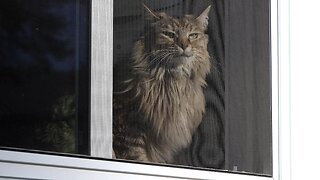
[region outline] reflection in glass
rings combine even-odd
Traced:
[[[0,122],[0,146],[54,151],[72,153],[88,154],[88,125],[89,111],[88,107],[89,89],[89,60],[88,17],[89,2],[85,0],[52,0],[48,1],[34,0],[11,0],[0,2]]]

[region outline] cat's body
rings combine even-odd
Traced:
[[[187,15],[180,19],[175,19],[163,13],[155,13],[146,8],[148,16],[144,38],[136,42],[133,51],[133,64],[129,73],[131,77],[123,82],[122,86],[114,93],[113,146],[117,158],[157,162],[164,162],[168,163],[172,162],[174,153],[189,145],[192,139],[192,135],[200,123],[205,109],[205,101],[202,88],[205,84],[205,76],[210,70],[210,65],[209,56],[207,49],[208,38],[205,32],[208,22],[208,14],[210,6],[198,17]]]

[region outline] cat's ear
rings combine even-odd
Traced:
[[[147,20],[158,20],[160,19],[159,15],[155,12],[154,12],[150,9],[144,4],[142,4],[144,8],[144,13],[146,21]]]
[[[208,22],[209,18],[210,17],[208,17],[211,6],[210,4],[196,19],[203,27],[204,29],[208,29],[207,28],[209,21]]]

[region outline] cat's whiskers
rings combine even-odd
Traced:
[[[150,69],[152,65],[153,66],[156,62],[157,63],[155,67],[159,67],[158,66],[163,60],[164,59],[165,59],[170,55],[174,53],[171,51],[163,50],[163,51],[156,53],[156,55],[154,56],[157,56],[150,61],[148,67],[147,65],[147,69],[151,70]]]
[[[167,58],[174,54],[175,53],[170,52],[172,53],[167,53],[160,59],[158,61],[156,65],[157,68],[159,65],[160,64],[164,61],[165,61],[164,65],[166,65],[169,60],[171,60],[171,58]]]
[[[145,53],[143,56],[143,58],[137,58],[141,60],[140,61],[136,61],[134,66],[132,67],[138,70],[144,70],[145,68],[144,62],[146,62],[148,58],[149,58],[154,55],[153,54],[152,52],[148,53]]]
[[[154,66],[157,67],[164,59],[168,59],[166,58],[173,54],[172,52],[170,53],[157,53],[161,55],[157,55],[156,58],[152,59],[149,64],[146,68],[146,69],[151,70],[151,66],[155,63],[157,62],[158,63]],[[147,80],[143,81],[143,83],[148,83],[156,79],[154,78],[150,78]],[[160,69],[158,68],[152,68],[155,69]]]
[[[155,63],[160,59],[164,57],[165,55],[165,53],[164,53],[162,54],[161,54],[152,59],[151,60],[148,64],[149,65],[145,68],[148,70],[150,70],[151,66]]]

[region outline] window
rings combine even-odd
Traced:
[[[112,177],[127,177],[132,176],[138,178],[142,178],[142,174],[149,175],[155,175],[159,178],[164,177],[184,177],[210,179],[210,178],[225,179],[241,178],[246,179],[271,179],[271,175],[278,172],[271,172],[277,165],[277,161],[272,163],[272,148],[278,148],[271,146],[271,111],[263,111],[262,116],[267,119],[267,130],[251,129],[242,134],[238,134],[234,130],[243,126],[239,125],[235,117],[242,117],[234,113],[226,114],[231,121],[226,121],[224,125],[228,127],[225,131],[225,158],[223,168],[232,171],[245,171],[253,173],[258,173],[269,174],[266,176],[257,176],[223,173],[216,171],[199,170],[193,169],[174,167],[148,165],[136,163],[129,163],[125,161],[104,160],[74,155],[69,155],[69,157],[46,154],[36,154],[25,152],[16,152],[11,150],[5,149],[0,152],[1,167],[4,171],[0,173],[0,176],[7,177],[24,177],[24,174],[16,175],[11,169],[13,164],[17,165],[15,170],[22,170],[24,173],[27,167],[36,172],[44,172],[44,174],[34,175],[30,175],[30,177],[49,178],[48,173],[51,169],[43,166],[52,164],[58,173],[52,176],[57,178],[72,174],[78,177],[90,177],[94,176],[98,178],[103,176]],[[91,58],[91,96],[85,98],[90,104],[90,122],[84,122],[83,128],[90,126],[90,131],[87,131],[83,139],[90,137],[85,152],[74,151],[70,153],[89,154],[94,157],[99,157],[110,158],[112,149],[110,145],[112,140],[111,127],[111,121],[106,121],[106,119],[112,120],[111,110],[112,104],[112,91],[110,87],[112,80],[112,57],[117,57],[119,51],[126,52],[118,39],[116,29],[122,21],[117,21],[117,3],[125,5],[121,7],[131,13],[130,8],[130,3],[122,3],[126,1],[109,2],[94,0],[92,3],[92,15],[91,43],[92,47]],[[271,65],[273,71],[277,66],[274,64],[270,64],[270,57],[269,14],[269,2],[264,2],[268,8],[264,6],[259,6],[263,11],[258,12],[265,15],[256,17],[257,19],[245,19],[249,24],[244,25],[240,32],[246,34],[246,28],[250,27],[250,21],[260,22],[258,18],[262,18],[269,23],[262,29],[269,35],[263,36],[257,34],[252,36],[252,40],[257,41],[265,45],[267,45],[263,52],[266,64],[260,64],[262,69],[268,72],[262,72],[254,68],[249,69],[257,73],[264,73],[266,80],[265,88],[261,88],[267,92],[264,106],[270,110],[271,103]],[[242,97],[232,98],[229,96],[240,81],[235,81],[230,77],[225,85],[225,108],[229,104],[229,112],[233,110],[236,111],[243,104],[231,103],[232,99],[237,99]],[[231,62],[226,61],[224,74],[229,73],[236,77],[240,75],[248,76],[246,67],[241,71],[233,71],[242,65],[238,60],[239,66],[229,66]],[[240,2],[234,2],[224,1],[220,10],[226,10],[226,7],[230,7],[229,13],[234,11],[235,15],[240,12],[241,7],[245,9]],[[231,15],[223,11],[225,23],[230,23],[223,26],[231,32],[234,28],[239,21],[231,18]],[[224,37],[228,39],[233,43],[228,45],[226,51],[239,50],[239,44],[232,40],[242,34],[229,34]],[[40,148],[30,148],[32,149],[66,152],[68,151]],[[260,110],[264,108],[259,105],[251,104],[251,108]],[[262,136],[266,135],[266,142],[260,141],[255,135]],[[263,143],[268,150],[258,150],[255,148],[262,148],[265,146],[255,146],[256,144]],[[243,50],[255,51],[257,47],[249,46]],[[254,126],[255,127],[265,126],[262,124],[248,124],[246,127]],[[111,23],[114,16],[114,33],[112,38],[112,30]],[[248,161],[250,165],[243,162],[242,158],[249,157]],[[254,8],[257,4],[250,4],[248,0],[249,7]],[[277,72],[272,72],[273,78],[277,77]],[[244,146],[239,145],[240,142],[249,143]],[[78,131],[80,126],[77,124],[74,128]],[[275,11],[276,4],[272,4],[273,11]],[[88,43],[84,43],[84,47],[88,49]],[[230,56],[230,54],[220,51],[226,56]],[[273,137],[275,141],[272,144],[277,143],[277,137]],[[140,7],[132,8],[132,11],[139,9]],[[89,117],[89,111],[83,115]],[[79,143],[80,139],[75,139],[74,142]],[[260,155],[261,151],[268,155]],[[252,34],[247,34],[250,40]],[[112,39],[114,43],[119,43],[119,45],[112,44]],[[112,13],[112,6],[114,6],[114,13]],[[222,18],[215,14],[217,19]],[[130,23],[130,17],[124,17],[123,19],[128,18]],[[278,154],[273,151],[273,156]],[[246,103],[252,103],[251,99]],[[252,17],[247,14],[246,18]],[[255,163],[260,164],[257,168]],[[262,83],[255,80],[257,84]],[[251,117],[252,121],[257,119]],[[278,127],[274,124],[272,128]],[[260,30],[261,26],[256,26]],[[238,58],[233,57],[233,61]],[[272,62],[276,62],[276,57]],[[277,96],[272,96],[272,98],[277,98]],[[276,108],[273,103],[272,108]],[[277,122],[275,118],[272,122]],[[253,134],[254,130],[258,134]],[[203,167],[200,162],[199,167]],[[257,163],[255,160],[262,161]],[[73,137],[79,137],[78,134]],[[273,81],[274,85],[278,84]],[[78,40],[82,42],[86,40]],[[230,61],[232,57],[228,57]],[[242,141],[243,138],[247,140]]]
[[[1,23],[0,27],[1,37],[1,59],[0,66],[1,100],[0,104],[1,136],[0,145],[6,147],[10,147],[82,154],[89,154],[88,128],[89,120],[89,57],[90,53],[89,48],[89,1],[60,1],[56,0],[48,1],[1,1]]]

